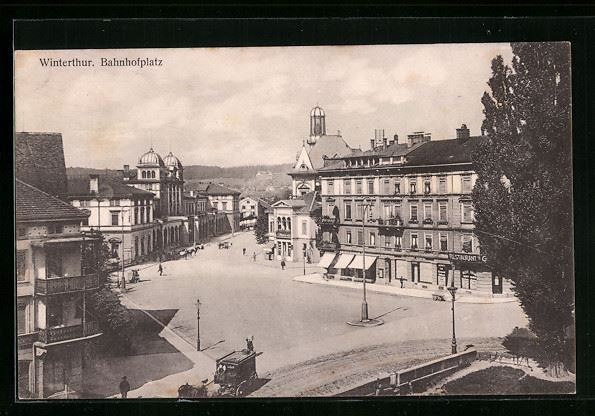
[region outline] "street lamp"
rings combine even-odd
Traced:
[[[304,247],[303,252],[303,274],[306,275],[306,247]]]
[[[452,312],[452,354],[456,354],[457,352],[457,344],[455,332],[455,297],[457,289],[454,285],[454,278],[451,286],[447,288],[451,295],[451,300],[452,304],[451,308]]]
[[[200,338],[200,306],[201,304],[199,299],[197,297],[197,303],[196,301],[197,309],[197,342],[196,347],[197,351],[200,351],[201,349]]]
[[[124,240],[124,214],[126,211],[129,215],[129,220],[130,218],[130,210],[122,210],[121,213],[122,220],[121,235],[121,241],[122,239],[121,248],[121,285],[120,287],[122,292],[126,292],[126,284],[124,268],[125,247]]]
[[[365,231],[366,211],[371,205],[365,198],[362,204],[363,208],[362,213],[363,216],[362,221],[362,264],[363,286],[363,297],[361,315],[361,322],[369,322],[368,313],[368,305],[366,295],[366,278],[365,255]]]

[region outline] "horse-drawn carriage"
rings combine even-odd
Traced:
[[[203,380],[201,386],[194,386],[187,383],[179,387],[178,392],[179,398],[196,398],[207,397],[208,393],[208,385],[212,383],[219,385],[218,389],[212,396],[227,397],[241,397],[251,390],[254,383],[258,378],[256,371],[256,357],[261,354],[249,349],[245,349],[240,351],[234,351],[216,360],[216,369],[213,381]]]
[[[229,249],[230,247],[230,243],[228,242],[219,242],[218,247],[220,249]]]

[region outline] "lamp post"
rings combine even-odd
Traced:
[[[199,351],[201,350],[200,339],[200,306],[201,304],[198,298],[197,299],[197,304],[196,302],[197,308],[197,342],[196,346],[198,352]]]
[[[306,248],[304,248],[303,251],[303,274],[306,275]]]
[[[457,352],[457,344],[455,332],[455,297],[457,289],[454,285],[454,278],[452,284],[450,287],[447,288],[451,295],[451,299],[452,321],[452,354],[456,354]]]
[[[125,219],[124,213],[127,212],[129,213],[129,210],[123,210],[121,211],[122,217],[121,238],[122,241],[121,246],[121,284],[120,288],[122,292],[126,292],[126,284],[124,268],[125,247],[124,246],[124,217]]]
[[[366,212],[370,205],[370,204],[365,198],[362,204],[363,208],[362,213],[363,217],[362,218],[362,265],[363,287],[363,297],[361,315],[361,322],[368,322],[368,305],[366,295],[366,278],[365,255],[365,230]]]

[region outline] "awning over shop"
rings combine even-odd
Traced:
[[[336,269],[346,269],[352,261],[354,257],[354,255],[350,254],[340,254],[339,258],[334,267]]]
[[[324,253],[318,264],[319,267],[328,268],[336,257],[336,254],[327,252],[328,253]]]
[[[349,268],[354,269],[363,269],[363,263],[364,257],[361,255],[356,255],[354,259],[350,265],[349,264]],[[367,256],[366,254],[365,258],[365,262],[366,270],[367,270],[373,265],[377,258],[376,256]]]

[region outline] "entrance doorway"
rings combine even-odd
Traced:
[[[420,270],[419,263],[411,263],[412,270],[411,279],[412,282],[419,282],[420,274]]]

